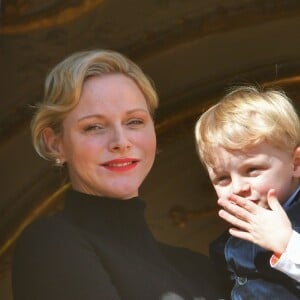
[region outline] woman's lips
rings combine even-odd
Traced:
[[[123,172],[128,171],[134,169],[137,165],[139,161],[138,159],[130,158],[126,158],[122,159],[117,159],[109,161],[106,162],[102,164],[102,166],[111,171]]]

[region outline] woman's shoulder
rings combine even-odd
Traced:
[[[52,249],[57,249],[59,245],[77,242],[79,238],[80,240],[80,236],[74,227],[64,218],[62,214],[56,214],[58,215],[48,216],[42,217],[34,221],[25,228],[19,237],[16,243],[14,252],[34,252],[41,253],[45,252],[50,253]]]
[[[64,231],[68,229],[70,226],[67,221],[63,218],[61,214],[56,214],[58,215],[48,216],[44,216],[37,219],[32,222],[24,229],[19,238],[20,239],[35,237],[41,236],[42,237],[46,235],[49,237],[49,236],[53,235],[57,237],[58,236],[64,233]]]
[[[54,274],[58,268],[68,271],[74,263],[80,259],[84,259],[82,253],[86,253],[91,247],[87,241],[82,236],[79,231],[61,215],[55,215],[57,216],[44,217],[32,222],[22,233],[19,237],[14,248],[13,255],[13,272],[15,278],[23,278],[23,276],[28,276],[27,270],[31,270],[32,277],[37,278],[46,270]]]
[[[62,215],[41,218],[31,223],[22,233],[18,239],[14,249],[12,264],[12,280],[14,292],[18,294],[22,299],[85,299],[85,296],[79,296],[85,294],[90,295],[90,286],[94,287],[95,280],[94,273],[101,274],[104,272],[95,254],[92,246],[79,230]],[[65,287],[73,287],[69,289]]]

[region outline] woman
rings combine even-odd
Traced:
[[[152,116],[158,104],[156,92],[149,81],[138,66],[120,54],[112,51],[98,50],[77,53],[64,60],[51,71],[46,80],[44,101],[39,106],[32,122],[33,143],[38,154],[44,158],[66,167],[72,187],[67,193],[63,212],[51,217],[45,217],[31,224],[23,233],[16,245],[13,266],[13,292],[15,300],[52,299],[58,300],[119,299],[135,300],[174,299],[218,299],[218,293],[212,268],[205,257],[187,250],[161,244],[154,240],[144,220],[144,204],[138,197],[139,188],[151,168],[154,161],[156,148],[156,138]]]

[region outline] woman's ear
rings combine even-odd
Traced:
[[[63,164],[65,161],[64,154],[61,143],[61,139],[60,136],[55,133],[52,128],[48,127],[43,130],[42,135],[43,139],[49,153],[54,157],[60,159],[60,160]]]
[[[299,178],[300,178],[300,146],[298,146],[295,150],[293,156],[293,160],[294,172],[293,170],[294,177]]]

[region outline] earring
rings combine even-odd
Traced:
[[[56,158],[55,160],[55,164],[58,166],[61,166],[62,163],[60,158]]]

